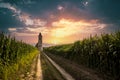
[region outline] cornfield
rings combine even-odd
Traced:
[[[3,78],[1,79],[7,80],[8,78],[7,79],[8,75],[7,76],[8,72],[4,70],[10,70],[11,72],[11,69],[7,69],[11,66],[14,65],[19,65],[21,60],[24,59],[22,58],[28,55],[30,55],[30,53],[36,50],[36,48],[21,41],[17,41],[15,38],[11,38],[9,34],[8,37],[6,34],[2,33],[0,33],[0,79]]]
[[[107,34],[101,34],[101,36],[98,36],[96,35],[93,37],[90,36],[90,37],[81,41],[77,41],[73,44],[63,45],[56,46],[45,48],[44,49],[45,52],[47,53],[47,52],[57,55],[61,56],[74,62],[78,64],[83,65],[87,67],[95,70],[105,75],[117,80],[120,79],[120,32],[115,32],[117,33]]]

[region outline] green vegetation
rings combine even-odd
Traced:
[[[25,69],[28,69],[25,67],[29,66],[35,56],[39,53],[37,49],[36,48],[32,46],[19,41],[15,40],[15,38],[10,38],[10,36],[6,36],[4,33],[0,33],[0,79],[5,80],[14,80],[19,79],[19,78],[18,74],[19,75],[23,72],[25,72]]]
[[[101,73],[103,73],[103,75],[106,75],[112,78],[117,80],[120,79],[120,32],[115,32],[117,33],[109,34],[103,34],[100,36],[89,37],[88,39],[85,39],[81,41],[78,41],[73,44],[65,45],[55,46],[47,48],[44,48],[44,50],[46,53],[50,53],[61,56],[76,63],[80,65],[83,65],[90,68],[95,70]]]

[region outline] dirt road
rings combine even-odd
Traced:
[[[61,74],[66,80],[75,80],[73,77],[62,68],[57,64],[49,57],[44,53],[43,53],[46,57],[52,64]]]
[[[38,56],[37,65],[36,78],[36,80],[43,80],[42,73],[41,64],[40,57],[40,53]]]
[[[90,69],[84,66],[83,66],[76,64],[75,63],[63,58],[59,56],[48,53],[46,54],[59,65],[62,67],[70,74],[75,78],[75,80],[110,80],[105,78],[103,79],[103,76],[99,75],[99,73],[97,73],[97,72]]]

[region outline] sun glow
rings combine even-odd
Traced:
[[[52,26],[50,30],[49,29],[49,34],[51,38],[49,41],[49,43],[56,44],[68,43],[72,41],[79,40],[80,38],[92,33],[96,32],[96,29],[99,29],[97,28],[101,29],[105,27],[106,25],[103,26],[103,24],[99,24],[98,25],[97,20],[93,20],[89,22],[82,20],[78,21],[74,21],[66,19],[62,19],[58,21],[52,23]],[[77,36],[77,38],[72,38],[70,37],[74,37]]]
[[[26,36],[32,36],[30,37],[34,36],[33,37],[38,35],[39,32],[41,32],[43,36],[43,43],[54,44],[64,44],[71,43],[77,40],[80,40],[89,36],[89,35],[98,33],[98,29],[99,31],[105,28],[103,27],[106,27],[106,24],[97,23],[99,22],[96,20],[87,21],[83,20],[76,21],[67,19],[62,18],[64,19],[61,19],[57,21],[52,22],[52,25],[48,27],[45,27],[46,25],[42,23],[46,23],[44,21],[40,21],[40,19],[36,20],[38,19],[34,19],[33,22],[37,24],[33,25],[33,27],[29,26],[31,27],[28,26],[24,28],[10,28],[7,30],[14,32],[17,36],[21,38],[22,37],[24,36],[25,39],[24,40],[25,42],[29,42],[25,40],[27,40],[27,38]],[[19,30],[23,30],[23,32],[16,32]],[[38,40],[34,38],[35,39],[34,42]],[[42,26],[37,26],[40,25]],[[31,41],[33,41],[32,39]]]
[[[61,19],[61,20],[57,22],[53,22],[52,27],[53,25],[53,28],[51,32],[51,34],[53,37],[60,38],[64,38],[64,37],[72,35],[78,33],[85,32],[86,29],[93,25],[93,24],[81,21],[76,21],[78,22],[68,20],[66,19]]]
[[[51,42],[53,44],[58,44],[62,42],[58,39],[52,39]]]

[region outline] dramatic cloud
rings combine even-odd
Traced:
[[[120,1],[118,0],[56,0],[25,0],[0,0],[0,30],[8,31],[12,34],[16,36],[18,40],[22,40],[29,43],[33,43],[32,44],[37,42],[37,35],[40,33],[38,32],[42,32],[43,36],[43,42],[46,43],[52,43],[57,44],[64,43],[68,43],[88,37],[90,35],[99,34],[103,32],[106,33],[112,32],[120,29],[120,5]],[[29,38],[29,41],[27,41],[27,38]]]
[[[22,26],[25,24],[23,23],[19,20],[18,16],[20,13],[20,11],[18,10],[13,6],[8,3],[0,3],[0,26],[2,30],[5,30],[10,27],[17,27],[15,26],[19,27],[17,26]]]
[[[108,23],[115,23],[119,22],[120,17],[119,13],[120,15],[120,1],[118,0],[88,0],[88,6],[87,7],[89,10],[94,16],[94,17],[98,17],[96,18],[101,19],[102,22],[104,22],[104,21]]]
[[[62,18],[64,19],[62,19],[58,21],[52,22],[52,26],[48,28],[49,27],[41,27],[40,25],[37,27],[28,27],[30,26],[23,28],[9,28],[9,31],[13,31],[11,32],[15,34],[19,37],[24,36],[34,36],[38,35],[39,32],[43,32],[42,33],[44,37],[44,43],[47,43],[48,42],[52,44],[65,43],[70,43],[71,41],[69,41],[70,38],[76,35],[78,35],[80,36],[76,38],[72,40],[73,41],[72,42],[76,40],[81,39],[83,38],[83,36],[80,35],[84,35],[84,38],[86,37],[86,36],[90,34],[94,35],[101,31],[108,26],[106,24],[102,24],[97,21],[99,20],[92,20],[88,22],[87,20],[87,22],[83,20],[78,21],[74,21],[66,19]],[[63,41],[67,36],[68,40],[64,41]],[[37,39],[36,37],[35,41]]]
[[[47,21],[43,21],[39,19],[41,18],[33,18],[29,15],[24,13],[25,14],[21,14],[19,17],[20,21],[24,22],[26,26],[30,26],[34,27],[41,26],[45,26],[46,22]]]
[[[16,31],[18,29],[14,28],[8,28],[8,30],[12,32],[12,31]]]
[[[83,20],[77,21],[73,21],[65,19],[62,19],[58,21],[52,23],[52,26],[50,30],[49,28],[50,32],[51,33],[49,33],[51,37],[51,39],[49,41],[54,44],[61,43],[65,43],[63,42],[70,43],[71,41],[69,39],[76,35],[78,35],[80,36],[76,38],[76,39],[71,39],[74,41],[77,39],[78,41],[79,39],[83,38],[83,37],[79,35],[86,35],[84,37],[86,36],[87,33],[87,35],[92,34],[94,35],[101,31],[106,27],[108,26],[105,24],[98,23],[97,20],[92,20],[88,22],[87,22]],[[65,41],[64,41],[66,37],[67,38],[69,38]]]

